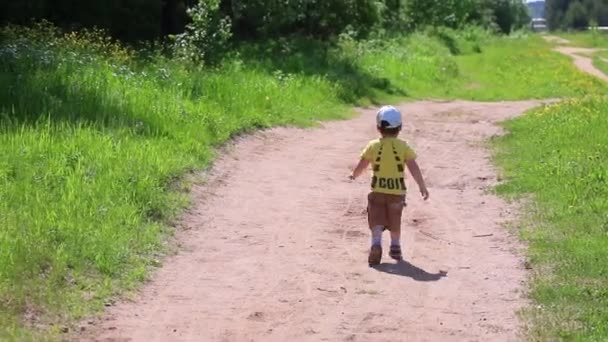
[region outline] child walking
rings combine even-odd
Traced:
[[[368,260],[370,266],[379,265],[382,258],[382,234],[385,229],[390,231],[391,240],[389,256],[396,260],[402,260],[402,254],[400,242],[402,213],[406,204],[405,199],[406,191],[404,166],[406,166],[418,185],[421,195],[425,201],[430,197],[416,160],[416,154],[405,141],[397,139],[402,127],[402,117],[400,111],[391,106],[384,106],[378,111],[376,119],[377,128],[381,136],[381,138],[370,141],[361,154],[359,163],[349,176],[351,180],[356,179],[371,163],[373,172],[371,183],[371,191],[368,196],[368,221],[372,237],[371,247]]]

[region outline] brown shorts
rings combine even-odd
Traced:
[[[401,225],[401,221],[403,210],[406,204],[404,195],[394,195],[372,192],[368,196],[368,206],[367,210],[368,214],[368,221],[370,229],[380,225],[389,230],[400,231]]]

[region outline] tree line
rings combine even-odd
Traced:
[[[548,25],[551,30],[568,29],[584,29],[590,26],[598,25],[601,26],[608,26],[608,0],[547,0],[545,3],[545,12]]]
[[[34,20],[45,19],[64,29],[71,30],[95,27],[108,31],[113,37],[129,42],[144,40],[155,40],[163,37],[182,33],[192,21],[187,9],[200,6],[198,14],[207,18],[218,17],[230,23],[231,36],[236,39],[259,39],[296,34],[320,38],[327,38],[348,30],[362,36],[378,30],[405,32],[429,26],[443,26],[455,28],[471,24],[480,25],[505,33],[527,24],[529,17],[523,0],[90,0],[86,1],[72,0],[9,0],[0,2],[0,24],[27,24]]]

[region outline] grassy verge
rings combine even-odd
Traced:
[[[438,40],[431,41],[434,45],[425,42],[429,37],[415,35],[407,38],[406,42],[393,44],[397,46],[401,44],[421,51],[413,54],[405,48],[402,55],[390,48],[368,54],[363,57],[362,66],[369,72],[390,80],[395,88],[402,90],[408,97],[416,98],[467,99],[482,101],[517,100],[559,97],[574,97],[590,93],[601,93],[607,89],[604,83],[588,75],[583,75],[573,65],[569,58],[551,51],[550,45],[538,36],[502,38],[485,40],[481,52],[467,51],[452,57],[448,48]],[[456,40],[462,45],[466,38],[457,36]]]
[[[558,35],[570,41],[569,45],[577,47],[594,48],[600,50],[591,56],[594,66],[608,75],[608,50],[608,33],[596,32],[578,32],[576,33],[562,33]]]
[[[591,96],[572,100],[535,110],[525,116],[507,123],[506,127],[510,134],[496,141],[500,152],[497,157],[510,181],[497,189],[503,194],[519,196],[532,194],[536,204],[530,214],[530,220],[523,234],[530,244],[530,256],[534,274],[531,296],[539,306],[528,312],[534,321],[531,337],[535,340],[601,341],[608,338],[608,293],[606,285],[608,274],[608,151],[606,140],[608,129],[608,96]]]
[[[492,44],[484,55],[473,55],[465,56],[460,59],[460,68],[467,83],[465,87],[459,88],[459,97],[470,98],[478,100],[514,100],[581,96],[589,92],[600,93],[606,89],[605,84],[590,76],[581,76],[580,71],[575,68],[568,57],[559,55],[549,49],[550,44],[546,43],[538,36],[533,36],[527,39],[515,39],[511,41],[497,41]]]
[[[347,117],[349,110],[339,99],[339,86],[321,77],[275,74],[245,67],[234,61],[217,70],[189,69],[178,62],[160,58],[150,61],[138,60],[123,48],[109,44],[99,37],[50,36],[28,31],[2,47],[0,75],[0,235],[0,312],[4,313],[0,336],[19,334],[13,329],[25,323],[46,327],[77,318],[91,310],[103,307],[103,302],[117,289],[128,288],[145,279],[147,268],[155,263],[168,231],[166,226],[186,203],[186,197],[173,185],[188,171],[202,168],[210,163],[213,148],[239,132],[282,124],[308,125],[319,119]]]
[[[593,48],[597,48],[608,47],[608,33],[592,31],[593,32],[584,32],[564,33],[560,33],[557,35],[570,41],[570,45],[582,47]]]
[[[593,57],[593,65],[607,75],[608,75],[608,53],[603,52],[605,53],[599,53],[594,56]]]
[[[570,40],[570,45],[578,47],[583,47],[600,49],[600,51],[594,53],[592,57],[594,66],[608,75],[608,51],[604,50],[608,48],[608,34],[599,32],[581,32],[577,33],[564,33],[560,34],[561,37]]]
[[[317,120],[348,117],[350,105],[408,98],[512,99],[533,96],[541,97],[572,96],[604,90],[593,78],[577,73],[566,58],[550,52],[537,38],[499,39],[472,32],[443,32],[384,40],[358,42],[345,38],[333,46],[307,41],[282,41],[238,47],[239,54],[217,68],[202,69],[163,57],[125,49],[96,34],[63,35],[47,30],[3,31],[0,49],[0,228],[0,339],[23,339],[38,328],[47,336],[55,334],[63,324],[102,308],[105,300],[122,290],[132,288],[144,280],[164,251],[170,223],[187,203],[187,186],[176,186],[187,172],[203,168],[211,163],[214,148],[240,132],[276,125],[310,125]]]

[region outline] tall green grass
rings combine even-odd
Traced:
[[[603,72],[608,75],[608,33],[606,33],[595,31],[589,32],[565,33],[559,34],[564,38],[569,40],[571,45],[579,47],[596,48],[598,51],[591,56],[594,66]]]
[[[603,341],[608,338],[608,245],[608,96],[591,96],[571,100],[538,109],[505,124],[510,134],[496,141],[500,152],[496,158],[504,168],[509,181],[498,188],[501,193],[518,196],[532,196],[533,203],[524,235],[530,245],[530,258],[534,276],[531,295],[539,306],[528,311],[534,322],[530,337],[537,340]]]
[[[0,88],[0,284],[0,312],[11,313],[16,320],[32,311],[55,322],[79,316],[89,310],[89,306],[99,307],[112,291],[144,280],[148,266],[157,259],[167,232],[167,224],[187,202],[173,186],[188,171],[203,168],[211,159],[214,147],[240,132],[280,124],[308,125],[319,119],[346,117],[350,112],[338,99],[338,87],[322,77],[271,74],[232,62],[216,70],[201,70],[160,58],[142,65],[121,48],[79,37],[38,36],[37,32],[22,33],[1,47]],[[101,52],[115,48],[113,53]]]
[[[582,74],[572,63],[570,59],[551,50],[551,45],[538,36],[521,34],[499,38],[478,29],[471,28],[461,31],[438,29],[397,37],[356,41],[348,38],[340,39],[337,45],[330,48],[317,42],[292,40],[245,47],[241,52],[248,65],[271,72],[282,71],[290,73],[322,76],[339,86],[341,100],[361,104],[424,98],[439,99],[468,99],[484,101],[536,99],[559,97],[573,97],[591,93],[601,93],[607,90],[606,84],[591,76]]]
[[[602,53],[598,53],[594,56],[593,57],[593,65],[600,70],[605,74],[608,75],[608,52],[604,52]]]
[[[551,50],[549,45],[538,36],[510,37],[499,39],[476,37],[470,40],[483,42],[483,46],[475,45],[468,49],[462,49],[458,55],[452,55],[449,47],[437,39],[429,41],[426,35],[413,35],[364,56],[362,63],[363,68],[373,74],[390,80],[395,88],[400,89],[408,96],[414,98],[469,99],[483,101],[536,99],[559,97],[573,97],[591,93],[601,93],[607,90],[606,84],[593,77],[581,74],[572,63],[570,59]],[[466,46],[468,36],[460,34],[454,37],[456,44]],[[406,46],[410,49],[395,49],[394,46]]]
[[[457,97],[471,98],[484,101],[534,99],[557,97],[576,97],[592,93],[601,94],[607,90],[605,83],[589,75],[583,75],[573,64],[570,58],[558,54],[550,49],[550,45],[542,40],[540,36],[533,36],[526,39],[514,39],[510,41],[497,41],[488,46],[485,53],[481,55],[464,56],[459,61],[460,70],[462,70],[463,78],[467,83],[465,87],[458,89]]]
[[[558,33],[558,35],[563,38],[569,41],[571,45],[590,48],[597,48],[608,47],[608,34],[600,31],[587,31],[583,32]]]
[[[577,78],[565,75],[563,66],[553,59],[553,66],[542,71],[560,93],[567,93],[568,82],[554,81],[562,76],[569,78],[574,98],[560,103],[533,110],[526,115],[505,124],[509,134],[496,140],[497,160],[503,167],[507,181],[496,189],[505,196],[527,197],[529,210],[523,222],[522,235],[529,243],[529,260],[533,270],[531,297],[536,303],[524,312],[524,317],[530,320],[528,338],[532,340],[602,341],[608,339],[608,319],[606,283],[608,276],[608,185],[607,160],[608,132],[608,99],[605,95],[605,85],[596,80]],[[608,45],[607,37],[596,33],[562,34],[574,46],[603,47]],[[528,84],[538,91],[529,93],[530,97],[547,95],[547,85],[538,84],[536,80],[527,80]],[[600,59],[605,53],[601,52],[594,57],[594,64],[604,71],[608,70]],[[516,52],[504,60],[514,64],[522,58]],[[537,57],[545,59],[549,51],[536,51]],[[527,71],[521,70],[528,76],[535,66],[529,66]],[[591,95],[587,92],[594,87]]]

